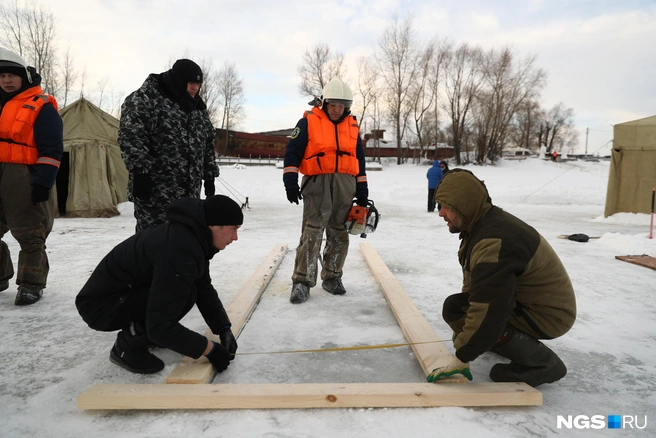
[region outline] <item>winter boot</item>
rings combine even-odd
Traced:
[[[309,296],[309,285],[302,283],[295,283],[292,288],[290,302],[294,304],[299,304],[304,302],[308,300]]]
[[[513,334],[496,346],[492,351],[511,360],[510,364],[496,364],[491,368],[490,377],[494,382],[524,382],[533,387],[546,383],[552,383],[564,377],[567,372],[566,366],[558,356],[541,342],[529,335],[515,329]]]
[[[323,289],[334,295],[345,295],[346,291],[340,278],[333,279],[329,279],[322,282]]]
[[[164,363],[156,356],[150,353],[147,346],[149,340],[146,334],[138,335],[134,335],[129,328],[125,328],[118,333],[116,341],[110,352],[110,361],[115,364],[133,373],[146,374],[151,374],[161,371],[164,367]]]
[[[36,303],[42,297],[43,289],[42,287],[25,284],[23,284],[18,287],[18,291],[15,300],[15,304],[20,306],[25,305],[30,305]]]

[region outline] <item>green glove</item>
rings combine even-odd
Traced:
[[[427,377],[427,382],[436,382],[456,374],[460,374],[467,378],[470,382],[473,378],[468,363],[461,362],[457,357],[454,357],[448,365],[440,367],[434,369]]]

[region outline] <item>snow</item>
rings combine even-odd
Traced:
[[[57,219],[47,243],[51,269],[48,287],[41,302],[29,307],[13,306],[15,286],[0,294],[0,406],[0,437],[231,436],[329,437],[432,436],[502,437],[551,436],[609,436],[616,431],[557,429],[557,415],[638,415],[640,425],[648,417],[647,430],[632,431],[639,436],[655,436],[656,406],[656,307],[654,303],[656,271],[614,259],[616,255],[656,254],[656,240],[649,240],[649,215],[622,213],[603,219],[609,162],[554,162],[532,159],[516,161],[501,161],[498,165],[467,167],[486,183],[494,203],[525,220],[545,236],[566,265],[577,294],[578,318],[569,334],[546,343],[563,358],[570,372],[562,381],[540,387],[545,404],[535,407],[469,408],[343,409],[193,411],[80,411],[75,406],[77,395],[97,384],[162,383],[181,358],[179,354],[163,349],[153,350],[167,365],[161,373],[149,376],[134,375],[110,363],[107,357],[116,334],[89,330],[77,313],[73,300],[97,263],[111,248],[133,233],[135,224],[131,203],[120,204],[121,216],[107,219]],[[222,167],[221,179],[230,185],[217,187],[249,198],[250,207],[238,239],[211,262],[212,277],[223,302],[228,304],[277,243],[288,244],[289,251],[239,338],[239,352],[263,352],[405,342],[403,336],[357,245],[364,241],[371,243],[440,337],[449,340],[451,332],[440,316],[443,298],[459,290],[462,279],[456,255],[459,243],[436,213],[426,213],[427,166],[386,164],[381,171],[369,173],[370,194],[382,216],[378,229],[365,240],[353,235],[344,275],[346,296],[332,296],[316,286],[305,305],[289,304],[294,252],[300,234],[301,206],[289,204],[284,194],[280,168],[238,165]],[[214,383],[423,382],[424,376],[409,347],[324,353],[239,355],[227,371],[215,378]],[[485,354],[470,364],[475,382],[489,382],[488,372],[499,356]],[[196,308],[182,322],[200,333],[206,328]],[[577,233],[600,237],[585,244],[557,238],[558,235]],[[5,238],[16,263],[18,245],[9,234]]]

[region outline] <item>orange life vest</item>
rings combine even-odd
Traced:
[[[40,86],[30,88],[15,96],[5,104],[0,115],[0,162],[22,164],[35,164],[39,163],[56,165],[58,168],[59,163],[53,163],[49,161],[56,161],[45,157],[39,161],[37,146],[34,139],[34,125],[40,111],[46,103],[52,104],[58,111],[58,106],[54,96],[44,95]]]
[[[326,113],[318,107],[314,107],[312,111],[306,112],[304,116],[308,121],[308,142],[303,159],[298,170],[305,175],[314,175],[334,173],[343,173],[357,176],[359,172],[359,164],[356,154],[356,148],[359,130],[356,120],[348,115],[343,121],[336,125],[331,121]]]

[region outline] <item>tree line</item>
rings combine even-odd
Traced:
[[[573,124],[573,110],[560,103],[551,108],[544,108],[539,100],[547,81],[547,73],[536,66],[536,56],[521,57],[509,47],[488,50],[466,43],[457,45],[447,39],[437,36],[426,42],[418,39],[411,15],[402,19],[396,16],[384,30],[373,53],[357,60],[357,71],[349,75],[342,54],[321,43],[305,50],[298,72],[301,78],[299,92],[305,95],[319,95],[324,85],[335,75],[347,80],[358,96],[354,110],[362,127],[371,126],[373,132],[383,126],[391,126],[397,145],[397,164],[405,160],[402,150],[403,143],[415,146],[422,152],[427,145],[446,143],[454,147],[458,164],[463,160],[479,163],[497,160],[505,148],[520,147],[536,151],[544,146],[549,154],[555,150],[568,150],[577,144],[578,136]]]
[[[86,71],[77,70],[69,47],[62,51],[56,44],[56,21],[52,12],[36,0],[30,0],[22,6],[18,0],[14,0],[10,3],[0,5],[0,44],[16,52],[38,71],[42,77],[41,87],[46,94],[55,96],[61,109],[71,102],[77,91],[77,98],[83,97],[114,116],[120,119],[120,106],[125,96],[116,93],[109,88],[109,81],[105,78],[101,79],[93,89],[89,89],[86,80]],[[227,130],[234,129],[244,115],[244,96],[243,81],[239,76],[234,63],[226,61],[220,68],[216,69],[211,60],[204,59],[196,60],[203,71],[203,84],[199,94],[206,104],[214,126]],[[162,70],[169,69],[175,60],[171,60],[170,65]]]
[[[300,95],[320,96],[322,88],[334,77],[340,77],[350,85],[356,95],[352,109],[360,123],[361,131],[377,131],[384,127],[392,131],[397,145],[397,164],[405,161],[403,144],[415,146],[422,156],[424,147],[445,143],[454,146],[456,161],[494,162],[506,148],[521,147],[537,152],[543,145],[547,152],[569,150],[578,143],[578,134],[573,125],[574,110],[560,103],[550,108],[543,107],[539,101],[547,82],[547,73],[536,65],[536,56],[522,57],[509,47],[485,49],[466,43],[456,44],[448,39],[436,36],[428,41],[420,41],[411,14],[403,18],[395,16],[383,31],[372,53],[357,58],[353,74],[348,71],[344,55],[321,42],[305,50],[298,68]],[[62,51],[55,45],[56,27],[54,15],[36,0],[30,0],[23,6],[14,1],[0,6],[0,43],[21,55],[42,74],[44,92],[56,96],[62,108],[68,104],[75,91],[116,117],[120,117],[120,105],[124,97],[108,89],[108,79],[101,79],[93,90],[87,90],[86,71],[77,71],[69,47]],[[235,63],[227,61],[217,69],[209,59],[196,60],[205,74],[200,94],[207,105],[213,125],[224,130],[226,146],[229,131],[235,129],[244,118],[245,89]]]

